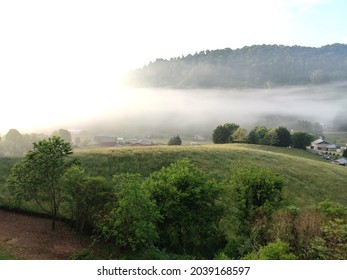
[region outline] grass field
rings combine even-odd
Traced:
[[[82,161],[83,165],[90,174],[99,175],[110,178],[115,174],[126,172],[133,173],[139,173],[145,176],[179,159],[188,158],[199,167],[210,174],[216,180],[221,181],[227,177],[232,168],[239,164],[253,164],[269,168],[284,175],[286,183],[285,193],[287,199],[303,207],[328,199],[347,205],[347,168],[335,165],[305,151],[293,149],[254,145],[234,144],[226,144],[222,145],[184,146],[125,147],[119,148],[102,148],[90,150],[81,150],[74,152]]]
[[[336,132],[334,133],[325,133],[325,139],[327,142],[335,144],[341,146],[345,146],[347,143],[347,132]]]
[[[307,207],[327,199],[347,205],[347,167],[333,165],[317,156],[305,151],[294,149],[255,145],[235,144],[226,144],[222,145],[180,146],[125,147],[103,148],[80,150],[75,150],[74,155],[80,159],[83,166],[90,175],[104,177],[111,180],[113,175],[123,173],[139,173],[145,177],[171,163],[183,158],[189,159],[219,182],[224,180],[235,166],[240,165],[254,164],[258,166],[267,167],[284,176],[285,180],[285,195],[289,203],[294,203],[301,207]],[[5,186],[5,182],[11,167],[19,159],[0,159],[0,206],[6,204],[9,196]]]

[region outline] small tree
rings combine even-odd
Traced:
[[[221,144],[228,143],[229,141],[229,137],[230,135],[228,130],[225,126],[221,125],[220,125],[216,127],[216,128],[213,132],[213,143],[217,144]]]
[[[240,127],[236,129],[232,135],[232,142],[237,143],[243,143],[247,142],[247,133],[246,129],[240,128]]]
[[[248,142],[251,144],[266,144],[266,142],[265,137],[268,131],[268,129],[264,126],[257,126],[252,130],[251,130],[248,136]]]
[[[182,143],[182,141],[179,135],[171,137],[168,143],[168,145],[181,145]]]
[[[222,207],[217,203],[221,190],[220,186],[212,180],[201,170],[187,160],[181,160],[174,163],[158,172],[153,173],[147,183],[151,190],[162,218],[158,225],[160,240],[160,247],[176,254],[185,254],[210,258],[223,246],[223,236],[219,228],[219,223],[222,213]]]
[[[309,133],[301,131],[296,131],[298,132],[293,132],[291,135],[291,144],[293,148],[303,149],[305,150],[307,146],[309,146],[313,140],[313,135]]]
[[[265,135],[263,140],[263,144],[266,145],[273,146],[277,146],[279,142],[277,131],[276,129],[268,129],[268,130]]]
[[[68,130],[64,129],[59,129],[58,131],[54,131],[52,134],[52,136],[56,136],[60,137],[66,142],[70,143],[72,142],[72,138],[71,134]]]
[[[279,206],[283,196],[282,191],[284,182],[282,177],[268,169],[252,165],[247,167],[242,167],[238,169],[232,174],[228,183],[226,183],[231,185],[231,200],[232,208],[237,221],[235,223],[237,234],[244,237],[249,238],[254,234],[253,239],[261,245],[266,241],[266,230],[272,217],[273,213]]]
[[[240,126],[234,123],[226,123],[223,125],[218,125],[216,129],[214,130],[213,135],[213,142],[216,144],[220,144],[232,142],[232,135],[239,127]]]
[[[33,149],[27,153],[24,159],[13,167],[8,182],[8,186],[10,191],[14,196],[17,201],[26,200],[24,201],[34,200],[43,211],[49,214],[52,218],[52,230],[55,230],[55,224],[62,197],[62,190],[59,181],[62,176],[69,167],[77,163],[76,160],[70,158],[72,151],[70,144],[65,142],[61,137],[54,136],[46,140],[42,140],[33,144]]]
[[[289,147],[291,143],[291,138],[290,133],[287,129],[286,127],[279,127],[276,129],[278,140],[278,141],[277,145],[281,147]]]
[[[60,179],[65,197],[65,201],[68,205],[68,209],[70,210],[71,219],[75,221],[76,230],[82,231],[86,228],[93,228],[96,224],[96,220],[102,213],[107,203],[114,199],[114,195],[111,187],[109,187],[106,181],[103,177],[89,177],[80,166],[71,166]]]
[[[151,198],[149,189],[143,184],[143,180],[139,174],[121,174],[114,177],[113,181],[115,185],[115,192],[116,198],[106,206],[106,211],[104,216],[99,218],[98,227],[98,233],[99,237],[112,244],[116,254],[125,253],[138,252],[143,250],[154,244],[158,238],[158,234],[156,228],[156,224],[160,216],[154,202]]]

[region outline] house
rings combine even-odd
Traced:
[[[137,142],[131,145],[134,146],[153,146],[158,145],[158,144],[148,139],[142,139]]]
[[[347,164],[347,160],[345,158],[342,158],[332,161],[333,164],[346,166]]]
[[[333,144],[331,144],[327,142],[321,138],[319,138],[311,143],[311,149],[317,150],[320,151],[327,151],[336,152],[337,148],[337,146]]]
[[[94,139],[94,143],[100,146],[107,147],[117,146],[116,145],[117,141],[117,137],[105,136],[95,136]]]

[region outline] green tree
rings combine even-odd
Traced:
[[[220,144],[232,142],[232,135],[239,127],[240,126],[234,123],[226,123],[222,125],[218,125],[214,131],[212,136],[214,144]]]
[[[217,202],[221,193],[221,188],[217,183],[210,179],[205,173],[190,162],[185,159],[176,162],[158,172],[152,173],[147,183],[150,187],[152,191],[152,195],[156,202],[162,218],[158,225],[160,240],[159,245],[161,249],[165,249],[176,254],[186,254],[201,257],[212,258],[215,253],[223,246],[224,238],[219,228],[219,223],[223,210]]]
[[[240,128],[240,127],[236,129],[232,135],[232,142],[237,143],[246,143],[247,141],[247,133],[246,129]]]
[[[305,150],[307,146],[309,146],[314,139],[312,134],[306,132],[300,131],[296,131],[298,132],[293,132],[291,135],[291,146],[294,148],[303,149]]]
[[[268,129],[264,126],[257,126],[252,130],[251,130],[248,136],[248,142],[251,144],[266,144],[266,140],[265,138],[268,131]]]
[[[230,135],[228,130],[225,126],[221,125],[219,125],[215,128],[217,129],[214,129],[212,139],[213,137],[213,143],[217,144],[221,144],[228,143],[229,141],[229,137]]]
[[[272,129],[268,129],[268,130],[264,136],[262,143],[265,145],[273,146],[277,146],[279,142],[277,131],[276,129],[270,128]]]
[[[233,215],[236,219],[234,225],[237,235],[253,239],[256,245],[263,245],[268,240],[267,231],[271,221],[273,212],[279,207],[283,197],[282,191],[284,183],[283,178],[279,175],[268,169],[259,167],[251,164],[250,166],[237,168],[230,177],[226,184],[231,187],[230,199],[229,203],[233,210]]]
[[[284,242],[280,240],[277,240],[277,241],[270,243],[265,246],[262,246],[255,254],[254,252],[249,254],[242,259],[253,260],[296,260],[298,259],[296,255],[291,252],[289,244]]]
[[[115,187],[115,200],[108,204],[104,215],[99,219],[98,226],[98,233],[99,237],[106,241],[111,243],[114,248],[116,254],[140,252],[156,243],[158,236],[156,224],[160,217],[154,201],[151,199],[149,189],[143,184],[143,180],[139,174],[122,174],[114,176],[113,180]]]
[[[277,145],[281,147],[289,147],[291,143],[291,137],[290,133],[287,129],[286,127],[281,127],[281,126],[276,129],[278,141]]]
[[[347,150],[346,148],[343,152],[343,157],[347,157]]]
[[[179,136],[178,134],[177,136],[175,136],[171,137],[168,143],[168,145],[181,145],[182,143],[182,141],[180,137]]]
[[[59,137],[54,136],[46,140],[42,140],[33,144],[33,149],[27,153],[23,160],[15,165],[12,169],[8,182],[8,186],[10,191],[17,201],[23,200],[27,201],[34,200],[43,211],[49,214],[52,218],[52,230],[55,230],[55,224],[62,197],[62,189],[59,183],[60,179],[69,167],[77,163],[76,159],[71,159],[72,150],[71,146]]]
[[[76,228],[80,231],[87,229],[95,228],[96,224],[96,221],[102,213],[105,207],[103,207],[114,198],[114,192],[103,177],[93,177],[87,176],[84,169],[79,166],[71,166],[62,177],[61,180],[65,201],[68,205],[68,209],[70,210],[70,218],[75,221]]]
[[[60,137],[66,142],[70,143],[72,142],[72,138],[71,134],[68,130],[64,129],[59,129],[58,131],[54,131],[52,134],[52,136],[56,136]]]

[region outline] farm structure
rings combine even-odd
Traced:
[[[319,138],[311,143],[311,149],[317,150],[320,151],[325,151],[336,152],[337,148],[337,146],[333,144],[331,144],[327,142],[321,138]]]

